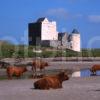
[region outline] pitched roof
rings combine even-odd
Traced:
[[[45,17],[41,17],[43,18],[39,18],[37,21],[37,22],[41,22],[45,20]]]

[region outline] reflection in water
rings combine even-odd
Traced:
[[[80,71],[77,71],[72,73],[72,77],[80,77],[81,76]]]
[[[80,71],[81,75],[80,73],[80,77],[86,77],[93,76],[93,75],[89,69],[84,69]],[[96,76],[99,76],[100,75],[100,71],[96,71]]]
[[[90,69],[82,69],[81,71],[77,71],[72,74],[72,77],[88,77],[93,76],[92,71],[91,73]],[[96,71],[96,75],[94,76],[100,76],[100,70],[98,71]]]

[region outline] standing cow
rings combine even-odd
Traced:
[[[37,69],[41,69],[40,70],[41,73],[45,68],[46,67],[50,65],[46,62],[42,60],[35,60],[31,63],[29,63],[27,64],[32,66],[33,76],[36,77],[37,77]]]
[[[22,74],[27,71],[27,68],[25,67],[18,67],[14,66],[11,66],[7,67],[7,68],[6,72],[7,70],[7,75],[9,79],[12,79],[13,75],[19,78],[19,76],[20,78]]]
[[[98,64],[95,65],[94,64],[90,70],[94,76],[95,74],[96,76],[96,71],[99,71],[100,69],[100,65]]]

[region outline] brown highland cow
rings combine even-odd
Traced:
[[[11,67],[7,67],[7,71],[6,69],[9,80],[10,78],[11,80],[13,75],[19,78],[19,76],[20,78],[22,74],[27,71],[27,68],[25,67],[21,67],[9,66]]]
[[[42,78],[34,83],[34,88],[37,89],[48,89],[52,88],[53,89],[62,88],[62,82],[69,79],[69,77],[63,72],[60,73],[56,75],[50,76],[46,76],[43,78]]]
[[[98,64],[95,65],[94,64],[90,70],[94,76],[95,74],[96,76],[96,71],[99,71],[100,69],[100,65],[96,65]]]
[[[31,65],[32,66],[33,76],[36,77],[37,75],[37,69],[41,69],[39,70],[41,71],[45,69],[45,67],[49,66],[48,63],[42,60],[34,60],[33,62],[28,65]]]

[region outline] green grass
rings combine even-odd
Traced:
[[[4,76],[0,76],[0,80],[4,80],[8,79],[8,78]]]
[[[8,43],[2,43],[4,44],[0,44],[1,49],[0,50],[0,58],[8,58],[6,57],[10,58],[14,57],[13,58],[21,57],[22,58],[27,57],[31,57],[29,58],[34,57],[44,57],[42,58],[51,57],[100,57],[100,49],[82,49],[82,50],[81,52],[77,52],[67,49],[63,50],[59,50],[55,48],[51,47],[42,47],[36,46],[38,47],[34,46],[20,45],[15,45]],[[33,49],[39,49],[39,48],[43,50],[43,52],[41,53],[35,53],[34,54]]]

